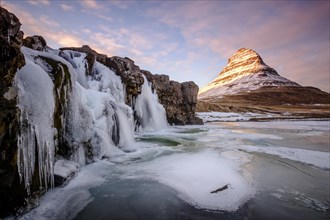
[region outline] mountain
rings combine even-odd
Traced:
[[[267,65],[262,59],[258,53],[250,49],[242,48],[237,51],[233,56],[229,58],[227,65],[213,81],[199,91],[198,98],[197,111],[201,112],[206,111],[241,112],[275,113],[286,117],[289,115],[294,118],[301,117],[314,117],[319,118],[330,117],[330,94],[317,88],[302,86],[292,81],[281,76],[272,68]]]
[[[245,92],[255,90],[265,86],[282,87],[300,87],[300,85],[281,76],[272,68],[265,64],[260,55],[251,49],[241,48],[231,57],[229,59],[227,65],[214,80],[205,87],[200,90],[198,97],[200,99],[205,99],[214,97],[218,98],[227,95],[236,94],[241,92]]]

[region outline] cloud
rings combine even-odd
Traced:
[[[99,18],[109,22],[113,22],[113,18],[109,16],[104,15],[97,13],[94,15]]]
[[[101,5],[99,4],[98,3],[96,0],[80,0],[81,3],[84,7],[92,9],[97,9],[101,8]]]
[[[60,24],[52,20],[48,17],[46,15],[42,15],[40,18],[40,21],[46,25],[47,26],[51,28],[58,27],[60,26]]]
[[[131,1],[116,0],[111,0],[111,2],[110,0],[111,4],[117,7],[122,9],[126,9],[134,3],[134,1],[130,0]]]
[[[60,33],[58,34],[52,33],[47,35],[48,38],[54,40],[58,40],[58,43],[63,47],[79,47],[83,45],[84,44],[81,39],[74,37],[70,35]]]
[[[50,3],[50,1],[48,0],[28,0],[28,4],[29,3],[33,5],[49,5]]]
[[[74,9],[75,8],[71,5],[65,4],[60,4],[61,9],[64,11],[68,12],[69,11],[73,11]]]

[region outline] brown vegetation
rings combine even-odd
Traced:
[[[248,92],[225,96],[221,98],[204,99],[198,100],[197,107],[198,112],[218,111],[221,112],[244,112],[269,113],[278,114],[281,118],[285,117],[290,118],[330,118],[330,94],[313,87],[262,87],[260,89]]]

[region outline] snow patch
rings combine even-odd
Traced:
[[[196,115],[202,119],[204,123],[207,122],[212,122],[221,121],[225,122],[238,121],[247,121],[253,118],[271,118],[275,116],[274,114],[261,114],[248,112],[244,113],[224,112],[197,112]]]

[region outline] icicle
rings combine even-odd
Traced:
[[[47,188],[50,183],[51,188],[54,184],[53,172],[55,144],[54,139],[55,135],[55,131],[53,123],[54,111],[55,106],[53,88],[54,86],[52,81],[48,74],[39,66],[33,62],[33,58],[29,54],[25,54],[26,65],[17,72],[15,76],[15,84],[18,89],[18,103],[17,105],[20,111],[18,139],[17,143],[18,147],[17,159],[17,163],[20,179],[23,181],[28,194],[30,194],[30,188],[35,171],[35,167],[37,164],[38,168],[40,187]]]

